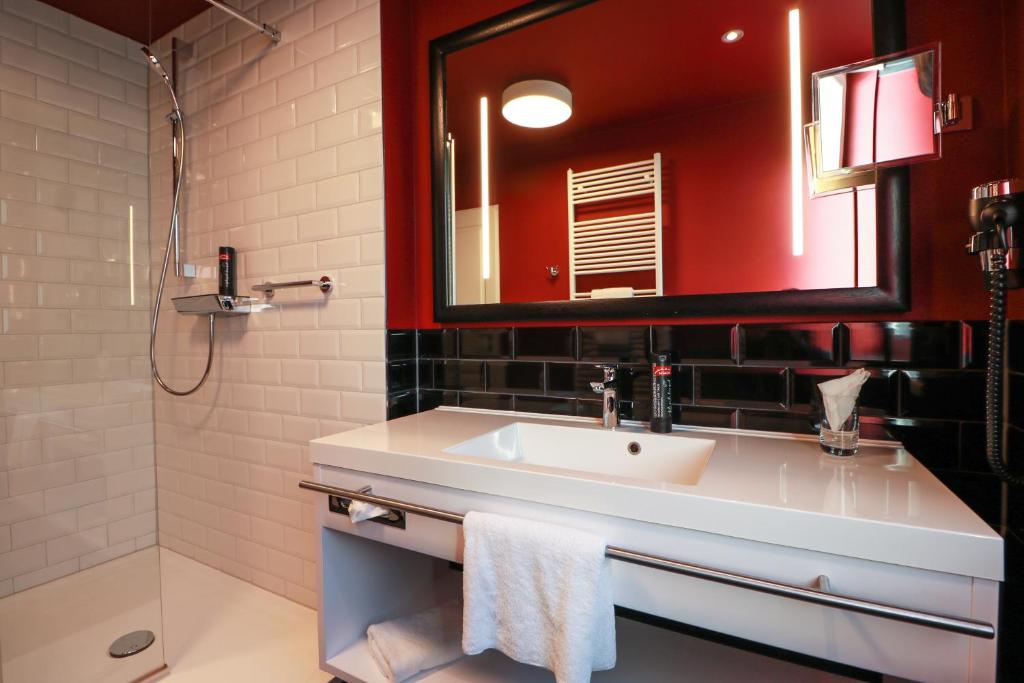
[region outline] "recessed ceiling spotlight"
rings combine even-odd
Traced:
[[[721,41],[728,44],[738,42],[744,35],[744,31],[740,29],[731,29],[724,33],[721,37]]]
[[[516,125],[532,128],[543,128],[557,125],[569,119],[572,113],[572,94],[568,88],[556,82],[547,80],[528,80],[512,84],[504,90],[502,98],[502,114],[505,119]]]

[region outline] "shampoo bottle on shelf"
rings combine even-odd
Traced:
[[[236,287],[237,268],[236,265],[236,252],[234,248],[229,246],[219,246],[218,263],[218,286],[220,295],[233,297],[237,296]]]

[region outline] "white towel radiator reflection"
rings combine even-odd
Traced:
[[[591,286],[580,292],[577,285],[577,276],[654,272],[654,287],[633,288],[636,296],[661,296],[663,292],[662,219],[662,178],[660,153],[655,153],[652,159],[579,172],[567,170],[569,242],[569,273],[570,299],[586,299],[591,297]],[[625,214],[612,214],[627,199],[630,207],[646,196],[652,197],[651,211]],[[592,209],[606,209],[610,215],[577,221],[578,208],[583,206]]]

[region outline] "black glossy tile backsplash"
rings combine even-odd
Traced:
[[[735,362],[738,326],[734,325],[703,325],[690,327],[674,326],[653,326],[652,331],[652,345],[656,350],[671,352],[675,362],[715,363],[731,364]]]
[[[577,348],[578,328],[562,328],[516,328],[513,332],[515,358],[523,359],[576,360],[578,353]]]
[[[739,328],[739,352],[742,362],[746,364],[771,365],[785,364],[794,365],[837,365],[842,363],[842,350],[845,328],[840,325],[822,324],[745,325]]]
[[[490,392],[509,392],[519,394],[544,394],[544,364],[539,362],[503,361],[495,361],[487,364],[487,372],[486,389]]]
[[[417,331],[397,330],[388,330],[388,335],[410,332],[417,335],[418,351],[418,358],[454,358],[458,356],[458,330],[450,329],[443,330],[423,330]]]
[[[898,415],[898,370],[872,368],[870,377],[861,388],[859,403],[859,412],[860,416],[871,415]],[[791,394],[791,410],[811,412],[815,407],[820,407],[820,397],[816,388],[819,383],[848,374],[849,369],[796,368],[790,372]]]
[[[612,327],[579,327],[579,358],[585,362],[647,363],[650,355],[650,327]]]
[[[1009,367],[1008,394],[1008,423],[1007,447],[1010,469],[1018,473],[1024,471],[1024,463],[1020,454],[1024,453],[1024,321],[1012,321],[1009,326],[1007,355]],[[1007,524],[1009,531],[1019,544],[1024,543],[1024,486],[1008,486],[1007,490]],[[973,469],[986,468],[984,445],[984,430],[980,429],[975,440],[977,444],[971,453],[969,463]],[[1024,560],[1016,566],[1024,573]],[[1024,594],[1024,589],[1018,586],[1019,593]],[[1024,607],[1024,599],[1020,604]]]
[[[965,329],[972,323],[954,322],[930,322],[848,323],[844,326],[849,330],[849,347],[848,362],[852,365],[876,365],[909,366],[924,368],[962,368],[961,356],[971,356],[970,338],[965,339]],[[969,348],[962,349],[964,342]]]
[[[443,360],[433,361],[433,388],[439,389],[461,391],[485,391],[485,377],[486,365],[481,361]]]
[[[927,418],[984,420],[984,375],[983,371],[967,370],[960,371],[930,370],[921,371],[913,370],[900,371],[901,379],[901,415],[912,417]]]
[[[756,408],[783,409],[787,408],[788,381],[788,373],[787,369],[765,368],[743,368],[699,367],[695,369],[694,384],[696,388],[694,401],[697,405],[749,407]]]
[[[650,353],[671,352],[673,360],[673,418],[676,423],[698,426],[815,433],[819,413],[816,384],[864,366],[873,374],[861,391],[861,430],[866,438],[897,438],[992,524],[999,524],[998,483],[989,472],[984,457],[984,374],[986,323],[971,321],[890,322],[480,328],[388,331],[389,419],[443,405],[567,415],[600,416],[601,405],[590,384],[603,378],[599,363],[619,365],[623,417],[647,421],[650,410]],[[1024,323],[1011,323],[1010,430],[1012,439],[1024,447]],[[1011,494],[1012,519],[1020,525],[1024,512],[1015,506],[1024,496]]]
[[[511,358],[512,329],[502,328],[500,329],[462,329],[458,331],[458,355],[462,358]]]
[[[418,362],[414,359],[389,362],[387,369],[387,381],[389,393],[398,392],[403,392],[416,389],[419,382],[418,374],[419,368]]]
[[[386,346],[386,350],[388,361],[396,361],[406,359],[416,359],[417,337],[415,330],[394,330],[387,333]]]
[[[584,395],[591,390],[591,382],[601,381],[604,373],[592,364],[586,364],[555,362],[545,363],[546,372],[545,383],[547,394],[554,396],[564,396],[568,397],[580,395]]]

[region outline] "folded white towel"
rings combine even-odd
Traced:
[[[616,659],[614,610],[610,562],[604,555],[606,542],[592,534],[549,524],[471,511],[464,520],[465,544],[463,590],[463,652],[474,655],[492,647],[522,663],[543,667],[553,671],[558,683],[587,683],[592,672],[614,668]]]
[[[402,681],[418,673],[453,661],[463,656],[461,645],[462,619],[462,606],[457,600],[411,615],[369,626],[367,630],[368,645],[374,660],[382,674],[390,681]]]
[[[389,511],[388,509],[371,503],[367,503],[362,501],[352,500],[349,505],[348,510],[351,523],[357,523],[366,520],[386,515]]]
[[[612,287],[610,288],[605,288],[593,289],[591,292],[591,299],[597,299],[620,298],[629,298],[634,296],[634,291],[633,287]]]

